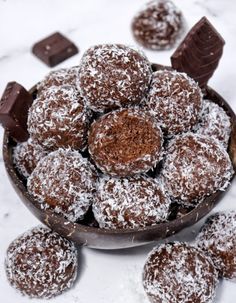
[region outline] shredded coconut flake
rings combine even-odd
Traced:
[[[231,128],[231,123],[230,118],[224,110],[224,109],[217,104],[208,100],[204,100],[203,102],[203,106],[202,111],[200,117],[200,122],[194,127],[194,131],[199,134],[206,135],[210,137],[212,137],[220,141],[224,146],[227,149],[230,136]]]
[[[134,104],[139,104],[142,100],[147,92],[151,77],[151,67],[146,57],[141,53],[125,45],[113,44],[105,44],[103,45],[97,45],[88,49],[82,58],[78,74],[78,88],[86,100],[89,107],[96,112],[102,112],[107,109],[112,109],[127,106]]]
[[[135,176],[135,177],[118,179],[105,176],[101,178],[97,188],[97,192],[94,199],[93,208],[94,215],[101,228],[113,229],[122,228],[137,228],[157,224],[157,223],[166,221],[169,214],[169,209],[171,201],[164,191],[162,184],[151,178],[143,175],[144,176]]]
[[[68,149],[67,150],[59,149],[56,151],[51,153],[40,161],[28,180],[27,185],[28,190],[35,198],[42,209],[52,209],[57,213],[61,214],[70,221],[75,221],[78,219],[82,219],[92,202],[93,196],[96,189],[96,174],[95,169],[92,164],[90,164],[88,160],[82,157],[79,152]]]
[[[161,174],[166,188],[173,199],[183,205],[188,206],[193,206],[207,196],[212,194],[218,190],[224,191],[228,187],[231,178],[234,172],[231,161],[228,154],[222,145],[217,141],[206,136],[190,133],[177,136],[173,139],[168,144]]]
[[[63,238],[56,233],[43,226],[39,226],[32,229],[20,236],[11,243],[7,251],[7,256],[5,262],[6,273],[11,285],[23,294],[31,297],[48,299],[59,294],[73,285],[77,275],[77,251],[74,244]]]
[[[145,264],[143,275],[143,284],[146,292],[152,302],[173,303],[186,303],[191,302],[208,303],[212,302],[215,295],[215,291],[218,283],[218,274],[210,258],[204,254],[201,250],[193,247],[185,243],[179,243],[174,243],[164,244],[153,249],[149,255]]]

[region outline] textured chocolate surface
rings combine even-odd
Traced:
[[[77,149],[83,149],[86,145],[88,128],[90,123],[91,112],[86,108],[85,101],[77,90],[72,86],[64,85],[62,86],[53,86],[42,92],[40,94],[35,100],[29,111],[28,118],[28,130],[30,135],[34,141],[41,145],[47,150],[55,150],[61,147],[63,148],[71,147]]]
[[[32,53],[50,67],[53,67],[65,60],[78,53],[78,49],[74,43],[60,33],[56,32],[35,44],[34,45],[32,49]]]
[[[32,298],[50,299],[68,289],[73,285],[77,275],[77,251],[75,245],[49,229],[42,226],[38,226],[28,231],[17,238],[12,242],[8,248],[5,263],[6,274],[10,284],[22,294]]]
[[[196,240],[197,246],[206,252],[211,258],[219,272],[221,277],[232,280],[236,283],[236,212],[233,210],[229,210],[229,211],[217,213],[208,218],[206,222],[200,232]]]
[[[149,61],[143,53],[136,49],[131,48],[121,44],[101,44],[90,48],[86,51],[81,60],[78,73],[78,88],[80,91],[82,96],[87,100],[87,104],[89,108],[96,112],[104,112],[108,110],[116,109],[133,105],[138,105],[145,98],[151,79],[151,69]]]
[[[196,82],[185,74],[174,71],[161,70],[153,73],[153,77],[147,97],[144,108],[148,110],[159,122],[164,134],[170,137],[181,132],[191,130],[198,121],[202,105],[202,94],[200,89]]]
[[[212,194],[218,190],[223,191],[228,187],[231,178],[234,172],[232,166],[229,156],[222,145],[218,141],[203,135],[197,134],[190,133],[192,132],[176,136],[168,142],[162,170],[161,173],[166,189],[173,200],[184,206],[189,207],[195,206],[207,196]]]
[[[178,71],[185,72],[194,79],[196,80],[201,87],[205,87],[208,81],[211,77],[216,69],[223,52],[223,47],[225,43],[224,39],[220,35],[206,17],[203,17],[190,31],[171,57],[172,67]]]
[[[172,47],[180,36],[183,31],[183,17],[181,12],[175,5],[172,1],[168,0],[155,0],[147,3],[134,17],[132,23],[132,29],[134,37],[138,43],[145,47],[149,49],[156,50],[168,49]]]
[[[2,96],[0,103],[0,122],[2,125],[10,134],[15,140],[21,142],[26,141],[28,137],[27,126],[27,120],[28,110],[31,105],[33,101],[32,95],[29,94],[25,89],[25,88],[16,82],[9,82],[6,87]]]
[[[23,142],[17,144],[13,151],[13,161],[15,165],[16,168],[20,174],[26,178],[28,178],[32,172],[35,168],[37,164],[41,159],[47,155],[47,151],[44,150],[43,147],[34,142],[30,137],[27,141]]]
[[[96,187],[97,175],[95,169],[88,160],[82,157],[78,151],[67,149],[58,149],[39,161],[36,167],[27,182],[27,187],[29,192],[37,201],[41,209],[45,210],[49,209],[71,221],[74,222],[78,219],[82,219],[92,202]]]
[[[141,110],[139,109],[131,108],[114,111],[104,115],[93,123],[89,131],[88,143],[90,155],[98,168],[104,173],[113,176],[124,177],[146,172],[156,166],[161,159],[162,155],[162,147],[163,139],[162,132],[155,118],[147,112]]]
[[[112,229],[116,229],[139,228],[154,225],[158,223],[167,221],[171,202],[162,185],[159,181],[150,177],[143,175],[139,175],[128,178],[114,178],[106,176],[103,176],[98,183],[97,187],[97,191],[94,196],[93,205],[93,210],[95,218],[101,228]]]
[[[211,259],[200,250],[185,243],[174,242],[176,243],[171,243],[163,244],[153,249],[149,255],[144,267],[143,276],[143,285],[151,303],[211,303],[215,295],[215,291],[218,284],[218,274]]]

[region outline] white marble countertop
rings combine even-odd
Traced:
[[[14,80],[29,88],[41,79],[50,69],[31,54],[30,50],[33,43],[58,30],[70,37],[80,48],[79,54],[64,62],[56,67],[72,66],[78,63],[83,52],[93,44],[109,42],[135,44],[130,31],[130,22],[133,15],[145,1],[141,0],[69,0],[65,1],[61,0],[0,0],[0,96],[8,82]],[[143,247],[119,251],[101,251],[84,248],[80,250],[80,273],[77,283],[71,290],[52,300],[54,302],[86,303],[90,302],[103,303],[119,303],[123,302],[134,303],[146,303],[147,299],[143,293],[141,283],[141,271],[147,254],[155,244]],[[236,112],[236,92],[235,88],[236,70],[236,20],[235,16],[236,6],[236,0],[175,0],[176,4],[183,10],[189,28],[205,14],[226,40],[226,44],[223,57],[216,72],[210,81],[210,85],[222,95]],[[17,196],[9,182],[5,172],[2,156],[0,157],[0,288],[1,302],[7,303],[18,302],[44,302],[40,300],[30,300],[16,293],[14,289],[10,287],[5,276],[4,265],[5,252],[10,242],[21,233],[38,224],[37,220],[26,208]],[[220,285],[215,303],[236,303],[236,284],[224,281]],[[236,209],[236,181],[234,181],[228,193],[221,202],[214,210]],[[169,59],[173,51],[155,52],[145,51],[151,61],[169,65]],[[201,223],[180,233],[174,238],[180,240],[192,240]],[[0,143],[4,132],[0,128]]]

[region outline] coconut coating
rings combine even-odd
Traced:
[[[104,115],[94,122],[90,128],[88,141],[90,154],[95,163],[103,172],[113,176],[118,176],[123,177],[145,172],[154,167],[161,160],[162,134],[160,127],[154,117],[142,110],[138,109],[121,109]]]
[[[144,227],[156,224],[167,220],[169,214],[170,200],[166,194],[161,184],[160,184],[155,180],[146,176],[140,175],[128,178],[113,178],[108,176],[101,178],[97,188],[97,192],[93,204],[93,211],[95,218],[99,224],[99,228],[114,229],[120,229]]]
[[[218,274],[210,258],[204,254],[201,250],[191,246],[186,243],[179,243],[167,243],[153,249],[149,255],[144,267],[143,276],[143,286],[149,298],[152,303],[188,303],[208,303],[212,302],[215,295],[215,291],[218,283]]]
[[[13,150],[13,162],[20,174],[26,178],[28,178],[36,166],[39,161],[48,154],[48,152],[44,150],[41,146],[34,142],[29,137],[28,141],[22,143],[18,143]]]
[[[82,95],[87,101],[88,106],[96,112],[101,112],[122,107],[126,107],[130,105],[139,104],[146,95],[151,78],[151,67],[146,57],[141,52],[127,46],[119,44],[106,44],[102,45],[97,45],[88,49],[83,56],[81,62],[78,74],[78,87],[80,90]]]
[[[172,47],[181,34],[183,30],[183,17],[181,11],[176,7],[172,1],[168,0],[155,0],[146,4],[144,8],[136,14],[132,22],[132,31],[135,39],[139,43],[146,48],[155,50],[164,49],[168,49]]]
[[[96,188],[96,183],[97,175],[95,169],[89,161],[81,156],[79,152],[68,149],[67,150],[59,149],[56,151],[51,153],[40,161],[31,175],[28,179],[27,186],[29,192],[39,204],[41,209],[45,210],[48,209],[55,211],[55,213],[62,214],[67,219],[74,222],[78,219],[82,219],[91,204]]]
[[[197,237],[196,242],[199,247],[209,254],[213,261],[219,272],[221,277],[232,280],[236,281],[236,211],[232,211],[224,212],[217,213],[208,218],[202,229]]]
[[[86,146],[87,135],[91,114],[90,110],[86,106],[84,100],[76,89],[71,86],[62,86],[58,87],[54,86],[44,91],[33,103],[33,104],[29,110],[28,119],[28,130],[33,140],[44,147],[46,149],[52,151],[62,147],[66,148],[69,147],[81,150]]]
[[[38,96],[44,91],[51,87],[55,86],[59,87],[65,85],[72,86],[76,88],[76,84],[78,71],[78,66],[74,66],[74,67],[67,68],[63,68],[56,70],[52,71],[48,74],[46,76],[37,86],[37,94]]]
[[[73,243],[61,237],[61,236],[47,228],[42,226],[39,226],[32,229],[20,236],[12,242],[8,248],[5,263],[6,274],[10,284],[24,295],[34,298],[49,299],[72,287],[77,275],[77,251]]]
[[[224,146],[227,149],[231,131],[231,123],[230,118],[227,114],[224,109],[217,104],[208,100],[204,100],[203,102],[203,106],[201,114],[199,123],[196,125],[194,129],[195,129],[196,133],[206,135],[210,137],[212,137],[220,141]]]
[[[191,133],[187,133],[182,135],[177,136],[173,139],[168,144],[161,174],[167,190],[172,198],[172,199],[186,207],[194,206],[205,197],[212,194],[218,190],[224,191],[227,187],[233,174],[233,169],[229,156],[222,145],[217,140],[201,135]]]
[[[145,108],[158,119],[165,134],[170,137],[179,133],[189,131],[198,122],[200,113],[202,108],[202,94],[200,89],[196,82],[184,73],[180,73],[176,71],[162,70],[153,73],[153,77]]]

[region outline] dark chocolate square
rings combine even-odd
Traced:
[[[22,142],[27,140],[29,136],[27,129],[27,121],[28,111],[33,101],[32,97],[25,88],[16,82],[9,82],[6,87],[0,101],[0,122],[5,129],[9,131],[11,136],[17,141]]]
[[[60,33],[58,32],[57,32],[53,34],[35,44],[34,45],[32,49],[33,54],[43,61],[45,63],[50,67],[53,67],[65,60],[78,53],[78,49],[75,44]]]
[[[175,51],[171,58],[172,67],[178,71],[187,73],[191,77],[197,81],[201,88],[206,88],[208,81],[212,76],[217,67],[223,52],[225,41],[205,16],[199,22],[194,25],[185,38],[179,46]]]

